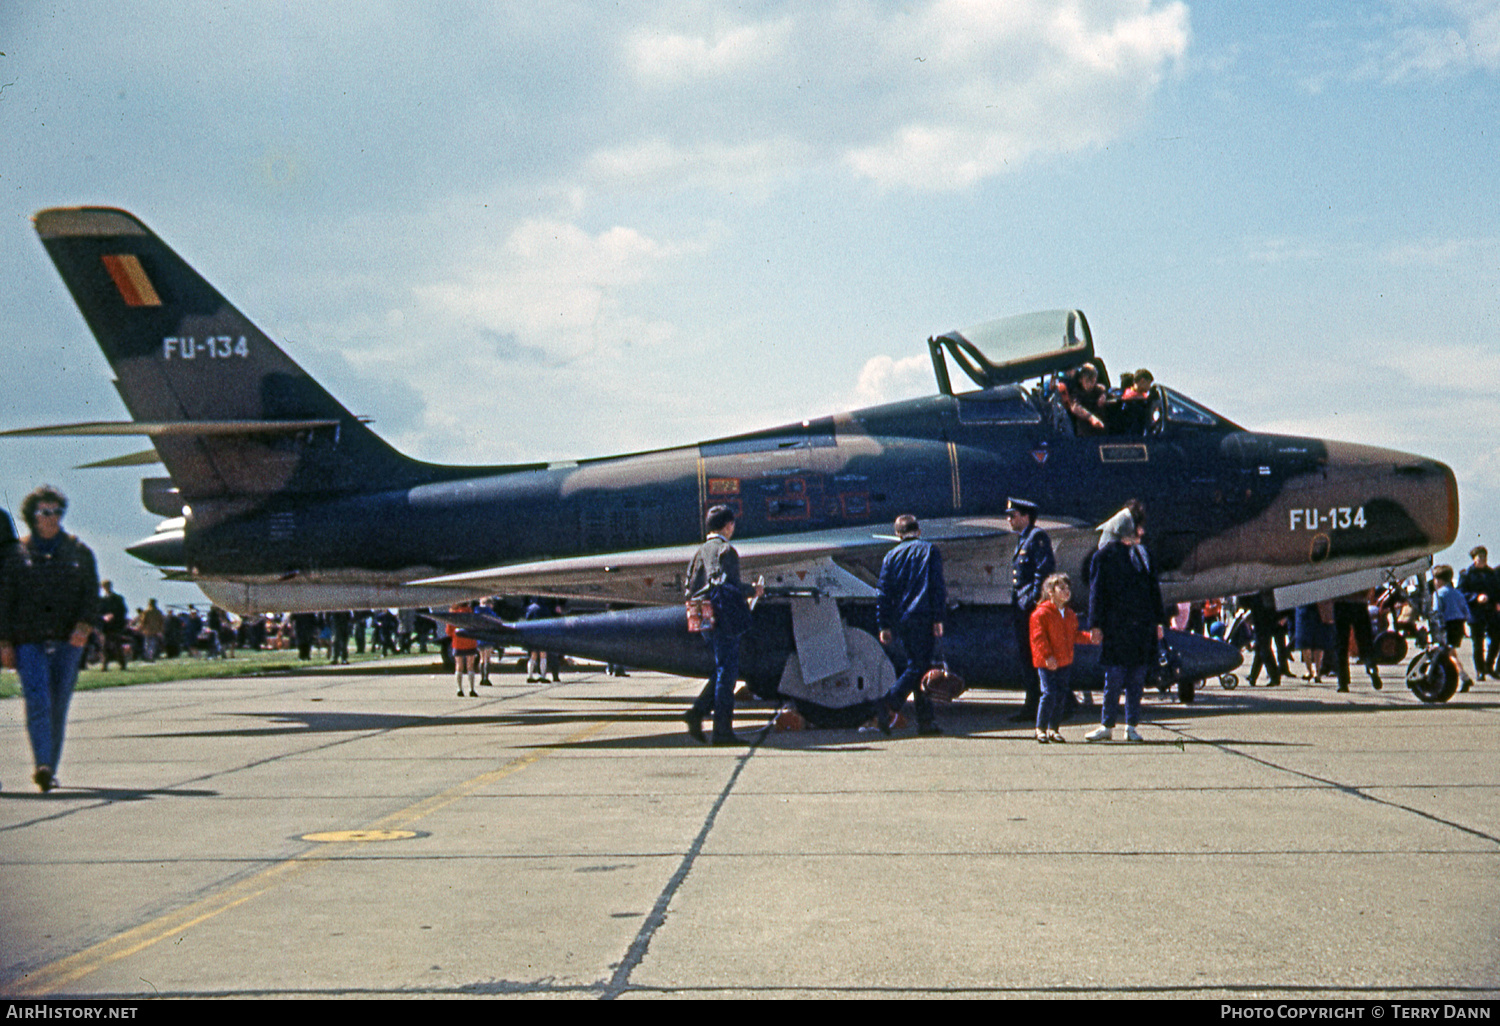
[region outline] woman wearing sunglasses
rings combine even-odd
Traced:
[[[58,766],[69,705],[79,669],[82,651],[96,622],[99,584],[95,558],[87,546],[60,529],[67,500],[54,487],[42,485],[23,499],[22,516],[31,533],[11,547],[0,566],[0,661],[19,672],[26,707],[28,731],[36,765],[33,780],[44,793],[56,786]]]

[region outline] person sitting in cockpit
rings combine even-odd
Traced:
[[[1150,393],[1154,384],[1154,378],[1149,370],[1142,368],[1131,374],[1131,384],[1122,394],[1110,422],[1112,434],[1143,435],[1149,420]]]
[[[1086,363],[1079,367],[1075,374],[1057,383],[1057,393],[1060,401],[1072,417],[1077,435],[1094,435],[1103,434],[1107,431],[1103,417],[1107,391],[1098,381],[1098,371],[1092,364]]]

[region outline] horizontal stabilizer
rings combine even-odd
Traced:
[[[319,420],[254,420],[142,422],[133,421],[89,422],[18,429],[0,432],[0,437],[73,437],[102,436],[185,436],[271,434],[287,434],[339,426],[338,420],[323,419]]]
[[[95,469],[142,466],[158,464],[162,461],[155,449],[151,449],[79,465],[72,469]]]

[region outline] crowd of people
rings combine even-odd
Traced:
[[[1277,612],[1266,594],[1180,607],[1174,626],[1232,642],[1252,654],[1247,682],[1255,687],[1264,672],[1267,686],[1278,686],[1285,677],[1317,684],[1332,676],[1339,692],[1349,691],[1351,662],[1362,665],[1375,691],[1383,687],[1379,667],[1399,660],[1409,647],[1425,650],[1433,639],[1429,625],[1435,625],[1465,692],[1477,681],[1496,676],[1496,661],[1500,646],[1500,614],[1496,601],[1500,575],[1488,564],[1486,548],[1477,545],[1470,552],[1471,564],[1455,576],[1452,566],[1435,565],[1424,580],[1417,578]],[[1458,658],[1467,638],[1471,643],[1472,676]],[[1291,665],[1294,656],[1301,669],[1294,671]]]
[[[238,651],[296,651],[302,662],[322,658],[336,664],[348,664],[352,644],[355,654],[371,653],[381,657],[439,648],[441,644],[435,622],[418,610],[350,610],[316,613],[273,613],[239,616],[214,605],[161,608],[154,597],[131,614],[110,581],[103,581],[97,625],[85,643],[81,664],[107,670],[112,663],[124,668],[134,661],[154,662],[159,659],[232,657]]]
[[[1061,743],[1075,645],[1097,644],[1105,683],[1099,724],[1083,736],[1085,742],[1112,741],[1123,714],[1126,741],[1140,741],[1141,699],[1151,672],[1161,664],[1166,629],[1202,633],[1253,652],[1249,684],[1265,672],[1269,687],[1292,675],[1288,638],[1301,655],[1304,679],[1314,684],[1331,674],[1340,692],[1349,691],[1351,658],[1364,666],[1375,690],[1383,688],[1378,666],[1399,661],[1407,647],[1402,634],[1427,648],[1427,619],[1442,633],[1442,652],[1467,691],[1474,681],[1494,677],[1500,644],[1499,579],[1481,545],[1470,551],[1471,565],[1456,577],[1451,566],[1434,566],[1430,581],[1413,581],[1278,612],[1270,593],[1166,606],[1146,541],[1146,507],[1133,499],[1099,527],[1099,544],[1086,561],[1079,584],[1057,571],[1050,538],[1037,524],[1037,504],[1013,497],[1006,510],[1017,539],[1012,556],[1011,602],[1019,667],[1027,698],[1015,721],[1033,724],[1038,743]],[[941,550],[922,539],[917,517],[904,514],[893,523],[898,542],[882,561],[876,608],[879,639],[901,670],[890,692],[872,701],[871,726],[890,736],[908,700],[913,702],[918,734],[941,735],[934,705],[921,681],[937,665],[948,609]],[[689,625],[713,650],[714,672],[685,719],[691,736],[719,744],[740,743],[732,731],[733,683],[738,671],[739,637],[750,625],[743,611],[749,601],[733,545],[734,513],[723,505],[708,511],[706,540],[688,568],[684,592]],[[1458,657],[1466,632],[1473,640],[1474,679],[1463,670]],[[711,710],[715,718],[712,738],[705,737],[702,723]],[[1432,601],[1420,606],[1413,596],[1431,594]]]
[[[1018,539],[1012,557],[1012,603],[1017,651],[1028,697],[1019,718],[1034,723],[1039,743],[1063,742],[1060,728],[1075,643],[1100,644],[1105,683],[1101,722],[1084,740],[1111,740],[1123,704],[1127,739],[1141,740],[1138,728],[1142,692],[1168,620],[1156,574],[1145,544],[1145,506],[1134,499],[1101,527],[1099,545],[1086,567],[1090,632],[1083,633],[1070,606],[1072,581],[1057,571],[1050,538],[1037,524],[1037,504],[1011,498],[1007,512]],[[918,734],[943,734],[923,679],[937,661],[948,608],[941,550],[923,539],[917,517],[903,514],[893,523],[898,544],[885,556],[878,580],[876,610],[879,639],[902,669],[890,692],[871,701],[873,727],[891,736],[907,700],[913,701]],[[713,652],[714,670],[704,690],[684,717],[690,736],[717,744],[741,743],[732,731],[733,683],[737,676],[740,637],[749,627],[749,595],[740,577],[738,555],[731,543],[736,515],[728,506],[715,506],[706,514],[707,537],[687,569],[684,590],[689,629],[700,633]],[[704,736],[703,720],[712,710],[714,723],[712,738]]]
[[[447,625],[442,627],[422,608],[342,610],[323,612],[270,613],[239,616],[212,605],[205,612],[193,605],[162,611],[154,597],[132,615],[110,581],[103,581],[96,627],[85,642],[80,665],[108,669],[112,661],[124,669],[134,658],[148,662],[181,657],[227,658],[239,651],[296,651],[300,661],[324,660],[336,665],[348,665],[352,653],[380,658],[442,650],[446,645],[454,661],[459,696],[477,697],[476,686],[490,686],[491,667],[505,652]],[[564,660],[560,653],[527,652],[527,682],[559,681]],[[525,608],[524,619],[565,615],[566,603],[531,598]],[[492,598],[454,606],[450,612],[478,610],[499,619]],[[609,666],[610,675],[625,676],[623,667]]]

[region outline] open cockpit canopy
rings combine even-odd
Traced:
[[[946,360],[951,360],[981,389],[1016,383],[1049,374],[1068,370],[1094,359],[1094,348],[1087,321],[1079,310],[1055,310],[1013,316],[946,333],[927,340],[940,392],[946,395],[954,394]]]

